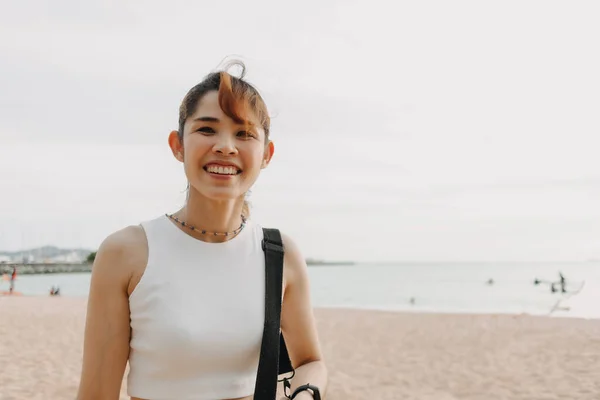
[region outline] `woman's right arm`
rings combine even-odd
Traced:
[[[130,317],[128,297],[128,286],[134,271],[138,268],[144,257],[145,235],[140,227],[128,227],[108,236],[99,248],[93,265],[87,309],[83,351],[83,362],[77,400],[119,400],[122,381],[129,354],[130,326]]]

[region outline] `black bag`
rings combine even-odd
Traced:
[[[280,232],[276,229],[263,228],[264,236],[262,246],[265,256],[265,280],[266,284],[265,297],[265,319],[254,396],[254,400],[275,400],[278,379],[278,375],[292,372],[291,376],[282,379],[286,392],[290,387],[289,381],[294,375],[294,370],[291,364],[284,338],[280,328],[283,270],[284,250]]]

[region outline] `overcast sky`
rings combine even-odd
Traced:
[[[533,261],[600,259],[600,7],[596,1],[454,1],[450,2],[334,1],[279,2],[275,1],[111,1],[39,0],[1,3],[0,12],[0,250],[14,250],[44,245],[95,249],[108,233],[177,209],[183,204],[186,182],[181,165],[169,154],[167,134],[177,127],[178,107],[185,93],[227,57],[239,57],[246,62],[249,80],[261,90],[273,115],[272,134],[277,150],[270,167],[263,172],[251,195],[253,217],[263,225],[278,227],[296,239],[307,257],[366,260]]]

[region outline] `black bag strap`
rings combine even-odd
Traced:
[[[280,329],[283,271],[284,250],[280,232],[276,229],[263,228],[263,237],[262,247],[265,254],[265,319],[254,396],[254,400],[275,400],[277,385],[277,378],[280,373],[293,372],[284,339]]]

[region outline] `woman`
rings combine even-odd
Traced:
[[[187,202],[180,210],[112,233],[102,242],[94,261],[88,304],[84,343],[82,375],[78,393],[78,400],[118,400],[125,367],[129,360],[128,393],[133,400],[234,399],[252,399],[257,371],[264,321],[264,254],[261,247],[262,228],[250,218],[245,196],[274,154],[274,144],[269,139],[270,120],[266,106],[258,92],[243,79],[245,70],[243,64],[235,63],[243,69],[240,79],[225,71],[212,73],[187,93],[180,107],[178,130],[170,133],[168,143],[176,160],[182,163],[189,184]],[[285,249],[281,327],[295,374],[290,392],[307,383],[318,387],[323,396],[327,383],[327,371],[322,357],[310,301],[307,267],[297,246],[288,236],[282,234]],[[311,400],[314,396],[309,389],[297,393],[296,400]]]

